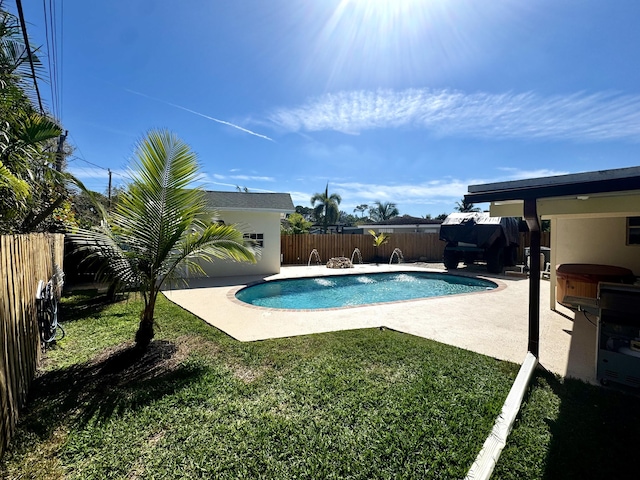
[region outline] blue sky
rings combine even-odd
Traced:
[[[123,184],[135,145],[150,128],[166,128],[176,133],[199,154],[206,189],[235,191],[237,185],[255,192],[289,192],[296,205],[310,206],[309,199],[329,182],[329,190],[342,196],[341,209],[351,214],[356,205],[378,201],[396,202],[401,214],[421,216],[451,212],[470,184],[640,165],[640,2],[633,0],[528,1],[418,0],[264,0],[211,1],[117,0],[109,2],[54,0],[56,17],[55,70],[56,109],[75,149],[68,168],[96,191],[107,191],[107,169],[112,169],[114,184]],[[44,13],[40,2],[23,2],[32,42],[47,51]],[[40,85],[46,102],[52,107],[52,88]]]

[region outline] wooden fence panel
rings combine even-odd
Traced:
[[[38,280],[47,280],[52,276],[54,263],[61,267],[63,263],[64,245],[62,234],[31,234],[24,235],[0,236],[0,456],[4,451],[10,440],[18,418],[18,410],[24,405],[30,384],[35,374],[41,353],[37,320],[35,298]]]
[[[437,262],[442,260],[445,244],[439,237],[438,233],[392,233],[387,244],[377,248],[373,246],[372,236],[368,234],[322,234],[314,235],[306,234],[281,236],[281,245],[282,263],[286,265],[305,265],[309,263],[311,251],[317,250],[322,263],[333,257],[344,257],[351,258],[356,247],[360,250],[363,262],[367,263],[378,262],[388,263],[395,248],[400,248],[405,261],[424,261]],[[524,249],[530,245],[528,233],[521,233],[520,244],[518,251],[518,263],[524,263]],[[542,232],[541,246],[549,246],[550,237],[549,232]],[[314,256],[312,263],[317,262]]]
[[[421,259],[428,261],[439,261],[442,257],[445,244],[438,239],[438,234],[424,233],[395,233],[390,235],[390,239],[386,244],[376,248],[373,244],[373,237],[368,234],[352,234],[338,235],[334,234],[304,235],[281,235],[281,249],[283,264],[308,264],[313,249],[318,251],[322,263],[326,263],[329,258],[340,256],[350,258],[356,248],[360,250],[363,262],[370,263],[375,261],[388,262],[395,248],[399,248],[407,261],[416,261]]]
[[[525,256],[525,248],[528,248],[530,245],[530,237],[529,233],[520,233],[520,242],[518,250],[518,263],[523,264],[526,262]],[[541,232],[541,243],[540,243],[542,247],[550,247],[550,232]]]

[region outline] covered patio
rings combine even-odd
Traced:
[[[541,348],[541,323],[540,300],[545,297],[549,299],[549,308],[577,321],[580,316],[586,316],[585,310],[598,314],[598,298],[579,298],[585,307],[565,313],[556,292],[557,276],[556,267],[567,262],[587,264],[607,263],[614,267],[629,269],[637,279],[640,274],[640,246],[630,229],[634,219],[640,218],[640,166],[618,169],[469,186],[465,201],[472,203],[491,202],[491,216],[519,216],[525,219],[531,235],[531,256],[528,303],[528,351],[544,362],[544,354]],[[548,293],[541,290],[540,236],[541,230],[541,219],[551,219],[551,238],[550,287]],[[598,348],[595,335],[591,341],[593,352]],[[585,232],[585,224],[593,227]],[[597,327],[597,317],[592,324]]]

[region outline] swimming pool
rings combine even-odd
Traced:
[[[271,308],[298,310],[335,308],[401,301],[406,300],[491,290],[497,287],[497,284],[488,280],[463,276],[428,272],[396,272],[390,273],[353,274],[268,281],[241,289],[235,295],[238,300],[252,305]]]

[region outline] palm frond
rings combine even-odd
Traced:
[[[27,197],[30,191],[29,184],[16,176],[0,161],[0,188],[4,187],[11,190],[16,200],[19,201]]]
[[[126,251],[122,247],[118,240],[108,229],[94,230],[78,229],[65,235],[71,241],[78,252],[82,252],[85,256],[83,262],[90,264],[99,266],[98,273],[98,277],[102,279],[109,278],[117,278],[131,286],[139,286],[143,281],[137,270],[132,263]]]
[[[198,259],[211,262],[217,259],[223,259],[241,262],[255,263],[261,255],[261,249],[257,247],[249,240],[244,238],[242,232],[237,225],[224,225],[215,223],[207,225],[204,229],[191,231],[176,247],[166,261],[166,267],[163,276],[167,278],[173,277],[173,273],[180,267],[186,268],[189,273],[203,273],[202,268],[193,260]]]

